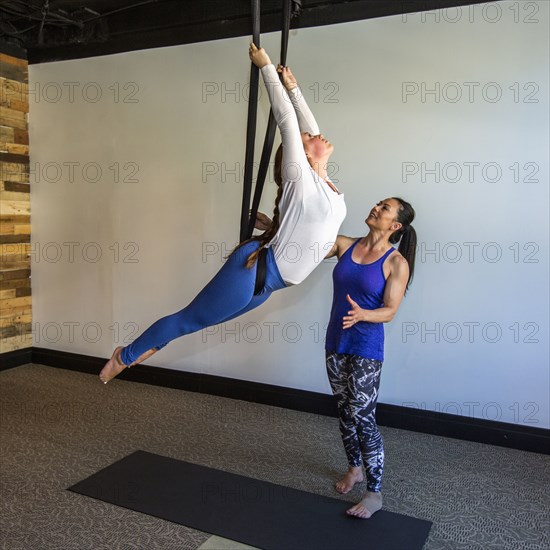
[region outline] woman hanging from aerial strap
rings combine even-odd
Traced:
[[[117,347],[99,375],[101,381],[107,383],[126,368],[144,361],[174,339],[238,317],[264,303],[274,291],[302,282],[321,262],[315,250],[331,249],[346,213],[343,194],[334,186],[327,174],[327,164],[334,146],[320,134],[317,124],[290,69],[279,65],[276,70],[265,50],[250,43],[249,58],[260,69],[268,94],[274,116],[280,131],[282,143],[275,155],[274,177],[278,187],[273,219],[268,227],[262,226],[262,218],[258,216],[257,227],[265,230],[263,234],[243,242],[230,255],[220,270],[188,306],[181,310],[158,320],[129,345]],[[261,289],[255,288],[258,255],[263,248],[267,249],[265,278]]]

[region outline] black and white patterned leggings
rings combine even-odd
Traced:
[[[367,490],[373,492],[380,492],[384,460],[384,449],[383,440],[375,420],[375,411],[377,402],[382,363],[378,360],[370,359],[355,355],[334,353],[326,351],[326,362],[327,372],[333,393],[337,399],[341,433],[344,446],[350,466],[356,466],[365,465],[367,481]]]

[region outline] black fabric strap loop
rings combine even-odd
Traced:
[[[258,210],[271,156],[276,130],[276,122],[271,109],[269,116],[261,157],[251,209],[249,214],[250,200],[252,192],[252,178],[259,84],[259,70],[252,62],[250,77],[250,92],[249,97],[245,160],[244,181],[240,228],[240,242],[250,239],[253,233]],[[286,62],[291,16],[298,15],[301,5],[300,0],[283,0],[282,32],[280,58],[281,65],[286,66]],[[254,295],[259,294],[265,286],[267,249],[261,248],[257,260],[257,268]],[[253,39],[255,46],[260,47],[260,9],[259,0],[252,0]]]
[[[240,226],[240,243],[248,238],[247,233],[249,222],[249,211],[252,186],[252,175],[254,156],[254,146],[256,131],[257,110],[259,86],[259,69],[251,62],[247,128],[245,158],[244,180]],[[252,0],[253,42],[259,48],[260,46],[260,9],[259,0]]]
[[[270,110],[269,116],[260,163],[258,170],[254,195],[247,230],[246,238],[252,237],[252,235],[264,185],[269,166],[269,161],[271,157],[277,125],[272,111]]]
[[[257,109],[259,77],[259,69],[252,63],[249,101],[247,135],[245,159],[245,169],[243,195],[241,214],[240,241],[242,242],[252,237],[254,226],[272,151],[276,128],[276,124],[271,109],[269,117],[256,184],[251,210],[249,214],[251,192],[252,188],[252,176]],[[283,0],[282,33],[280,63],[284,66],[286,62],[291,16],[297,14],[301,5],[298,0]],[[252,0],[253,32],[254,43],[260,48],[260,17],[259,0]]]

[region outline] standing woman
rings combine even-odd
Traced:
[[[333,302],[326,337],[326,367],[332,390],[337,399],[341,434],[349,466],[347,473],[334,485],[341,494],[349,493],[355,484],[364,480],[363,471],[364,465],[367,480],[365,496],[359,503],[346,511],[349,515],[367,519],[382,507],[381,481],[384,462],[383,440],[376,423],[375,414],[382,364],[384,357],[384,323],[391,321],[395,315],[413,277],[416,246],[416,233],[411,224],[415,216],[413,207],[401,198],[384,199],[374,207],[365,221],[369,228],[368,235],[358,239],[339,235],[328,257],[337,256],[338,262],[333,271]],[[396,250],[392,245],[399,242],[399,246]]]
[[[249,58],[259,68],[266,86],[273,113],[281,134],[282,143],[275,156],[274,176],[278,187],[273,220],[269,225],[262,226],[262,217],[257,218],[257,227],[266,229],[262,235],[246,241],[234,250],[220,270],[188,306],[155,322],[129,346],[116,348],[111,358],[101,370],[99,377],[105,384],[128,367],[143,361],[177,338],[232,319],[254,309],[264,303],[274,291],[302,282],[320,263],[311,251],[314,244],[333,243],[346,213],[343,194],[333,185],[327,174],[327,164],[334,147],[321,133],[289,68],[280,66],[276,69],[264,49],[258,49],[252,42],[249,49]],[[266,275],[263,287],[256,290],[257,259],[261,248],[266,248]],[[301,254],[299,261],[285,250],[290,246],[297,248]],[[282,84],[277,73],[281,74]]]

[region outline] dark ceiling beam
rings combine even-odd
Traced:
[[[12,56],[21,59],[27,59],[27,51],[23,48],[21,48],[16,45],[5,42],[0,39],[0,53]],[[0,66],[0,76],[4,76],[3,75],[2,66]]]
[[[107,36],[105,40],[28,48],[29,64],[91,57],[138,50],[223,39],[251,35],[250,2],[246,1],[210,0],[206,2],[185,2],[169,0],[160,1],[120,12],[103,18],[102,23]],[[307,28],[395,15],[485,3],[487,0],[400,0],[396,1],[380,0],[302,0],[302,10],[300,16],[291,22],[291,29]],[[261,28],[263,33],[280,30],[280,0],[263,0],[262,5]],[[99,3],[89,2],[85,4],[99,8]]]

